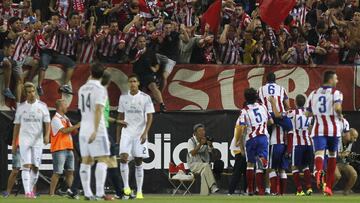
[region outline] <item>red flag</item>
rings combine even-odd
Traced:
[[[205,29],[205,25],[208,24],[210,25],[210,31],[214,33],[216,36],[220,22],[220,14],[221,10],[222,2],[221,0],[216,0],[215,2],[210,5],[206,12],[202,15],[201,22],[201,27],[202,33],[203,33]]]
[[[263,0],[259,2],[261,3],[259,8],[260,12],[260,16],[262,20],[263,21],[270,26],[275,29],[279,29],[280,24],[285,20],[291,10],[295,5],[296,4],[296,0]]]

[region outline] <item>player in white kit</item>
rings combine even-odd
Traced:
[[[24,84],[24,91],[26,95],[26,101],[20,104],[17,108],[14,123],[14,125],[12,149],[14,153],[16,150],[16,140],[19,135],[19,145],[22,169],[22,180],[26,198],[36,198],[32,190],[38,179],[39,173],[39,168],[41,161],[42,151],[43,145],[49,143],[50,123],[50,115],[46,104],[36,99],[34,84],[28,82]]]
[[[81,112],[81,126],[79,134],[80,154],[81,152],[82,162],[80,168],[80,176],[85,195],[85,199],[89,200],[100,199],[108,199],[105,195],[104,188],[107,172],[107,162],[109,161],[110,149],[110,143],[109,143],[107,130],[105,124],[104,112],[104,107],[108,97],[106,88],[101,85],[100,81],[104,72],[104,67],[100,64],[96,63],[91,65],[91,78],[79,89],[78,96],[78,107]],[[90,184],[91,176],[91,167],[96,159],[97,163],[95,172],[96,186],[96,198],[92,193]]]
[[[125,129],[118,125],[117,134],[117,141],[120,142],[120,170],[124,185],[124,194],[128,196],[131,192],[128,181],[129,173],[128,161],[130,156],[135,158],[136,169],[135,172],[137,187],[136,199],[143,199],[142,189],[144,173],[142,162],[143,158],[149,158],[147,142],[148,132],[151,126],[153,118],[152,113],[154,113],[154,107],[150,96],[144,93],[139,90],[139,79],[135,74],[128,77],[129,93],[120,96],[118,110],[119,113],[118,120],[123,120],[127,123],[127,127]]]

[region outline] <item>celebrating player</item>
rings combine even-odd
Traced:
[[[100,64],[96,63],[91,65],[91,79],[79,89],[79,94],[78,106],[81,111],[81,125],[79,137],[80,151],[82,158],[82,162],[80,168],[80,176],[85,195],[85,199],[89,200],[100,199],[108,199],[109,197],[105,196],[104,188],[107,172],[107,164],[110,153],[110,143],[109,143],[107,130],[105,124],[104,112],[104,107],[108,98],[107,91],[104,86],[101,85],[100,80],[102,78],[104,71],[104,67]],[[94,162],[94,160],[97,160],[97,164],[95,173],[96,185],[96,197],[94,197],[90,187],[91,175],[91,166]]]
[[[129,90],[128,94],[120,96],[118,110],[119,113],[118,120],[124,120],[128,124],[126,128],[122,128],[119,126],[117,130],[117,141],[120,142],[120,170],[124,185],[124,194],[128,196],[131,192],[128,179],[129,177],[129,173],[128,160],[129,156],[135,157],[135,174],[137,186],[137,190],[136,199],[143,199],[142,189],[144,173],[142,162],[143,158],[149,157],[147,143],[148,132],[151,126],[153,118],[152,113],[154,113],[154,107],[150,96],[144,93],[139,90],[139,78],[135,75],[131,75],[128,79]]]
[[[312,161],[313,155],[312,139],[310,139],[309,130],[311,128],[312,118],[305,117],[305,111],[304,106],[307,98],[300,94],[296,96],[296,109],[289,112],[288,116],[292,119],[293,124],[294,128],[293,134],[288,137],[294,140],[287,143],[293,144],[293,147],[288,145],[288,152],[292,151],[292,172],[296,188],[296,195],[298,196],[311,195],[313,191],[311,185],[311,175],[309,167]],[[306,190],[304,194],[300,178],[299,170],[302,170],[304,174],[304,179]]]
[[[22,168],[22,180],[26,198],[35,198],[34,194],[32,190],[38,179],[39,173],[39,167],[41,162],[42,150],[43,144],[49,144],[50,126],[50,115],[46,104],[36,99],[35,92],[35,87],[33,83],[28,82],[24,84],[24,90],[26,97],[26,101],[19,105],[17,109],[14,122],[15,126],[14,127],[12,147],[13,155],[16,151],[16,140],[19,135],[19,145]]]
[[[264,180],[263,170],[267,167],[268,145],[268,138],[267,123],[273,123],[273,121],[265,106],[256,102],[258,100],[258,96],[256,90],[252,88],[245,89],[244,96],[246,100],[246,105],[241,111],[236,126],[238,135],[235,136],[240,136],[239,142],[236,146],[240,146],[241,152],[244,155],[246,151],[247,169],[246,173],[247,181],[248,194],[252,195],[254,191],[254,171],[255,163],[257,164],[256,177],[256,185],[259,191],[258,195],[264,195],[265,193],[263,182]],[[245,145],[243,144],[244,140],[242,137],[245,132],[246,139],[245,137],[246,142]]]
[[[315,120],[311,135],[314,143],[315,157],[315,174],[317,186],[319,189],[322,187],[324,194],[331,196],[332,194],[332,188],[334,181],[334,174],[336,166],[336,154],[338,147],[339,137],[341,136],[342,106],[343,95],[340,91],[335,89],[335,87],[338,81],[336,73],[332,71],[326,71],[324,75],[323,85],[318,89],[313,91],[309,96],[307,103],[307,116],[314,116]],[[326,184],[323,184],[323,172],[324,156],[325,150],[328,150],[327,172],[326,177]]]

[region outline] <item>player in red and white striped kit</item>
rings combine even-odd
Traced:
[[[315,172],[316,182],[319,189],[322,187],[324,194],[331,196],[332,194],[332,188],[334,181],[334,174],[336,166],[336,156],[338,148],[339,137],[341,136],[342,106],[343,96],[341,92],[335,88],[338,81],[336,73],[332,71],[326,71],[324,75],[323,85],[318,89],[314,90],[309,96],[307,102],[307,116],[314,116],[315,119],[311,134],[313,141],[315,153]],[[326,178],[326,183],[323,185],[323,172],[324,156],[325,150],[328,150],[328,156]]]
[[[290,154],[292,149],[292,172],[296,189],[296,195],[298,196],[311,195],[313,191],[311,184],[311,173],[309,168],[313,158],[313,154],[312,139],[310,138],[309,131],[311,128],[312,118],[305,115],[306,110],[304,108],[305,103],[307,98],[300,94],[296,96],[296,110],[291,110],[288,114],[289,118],[291,119],[294,127],[294,130],[290,133],[288,142],[289,144],[287,150]],[[306,192],[304,193],[300,179],[300,169],[304,174],[304,181],[306,189]],[[292,146],[289,145],[292,143]]]
[[[124,51],[125,47],[125,42],[123,33],[119,30],[118,22],[116,21],[112,21],[109,28],[104,28],[99,32],[97,37],[96,42],[98,45],[98,56],[100,61],[106,63],[118,63],[121,52]]]
[[[272,116],[274,120],[275,124],[280,125],[283,129],[284,130],[288,132],[292,130],[292,125],[291,121],[286,115],[286,111],[289,110],[289,99],[286,91],[285,88],[275,83],[276,79],[276,75],[274,73],[270,72],[267,76],[267,84],[259,88],[258,93],[261,101],[267,108]],[[269,97],[274,97],[276,105],[276,109],[280,112],[281,116],[281,118],[275,118],[272,107],[271,103],[269,101]]]
[[[269,174],[269,178],[271,186],[270,191],[272,195],[282,195],[286,192],[287,178],[286,169],[288,168],[289,164],[288,156],[287,151],[288,144],[287,140],[288,133],[279,125],[273,125],[270,139]],[[276,101],[274,97],[271,96],[267,98],[271,105],[273,114],[275,119],[278,119],[282,117],[282,115],[276,107]]]
[[[268,145],[268,136],[267,125],[268,123],[272,124],[273,121],[268,111],[265,106],[257,102],[258,98],[256,90],[251,88],[245,90],[244,95],[246,103],[245,107],[241,110],[240,115],[238,119],[236,127],[237,131],[240,136],[239,143],[236,143],[236,146],[240,147],[242,155],[246,154],[247,166],[246,176],[247,178],[247,191],[249,195],[252,195],[254,191],[254,171],[255,163],[257,167],[256,172],[256,185],[258,189],[260,195],[265,195],[264,183],[264,179],[263,170],[267,167]],[[244,134],[246,136],[244,140],[243,138]]]

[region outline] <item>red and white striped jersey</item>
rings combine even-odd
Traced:
[[[334,106],[335,103],[339,103],[341,104],[343,100],[343,96],[341,92],[332,87],[327,86],[323,86],[318,89],[313,91],[309,96],[307,100],[307,110],[313,114],[315,119],[314,126],[312,130],[311,136],[330,136],[337,137],[341,136],[341,131],[342,121],[335,111]]]
[[[31,56],[34,49],[34,47],[33,40],[24,40],[26,39],[22,36],[20,36],[16,39],[15,46],[15,50],[13,56],[13,60],[19,62],[23,61],[24,60],[26,56]]]
[[[72,5],[70,4],[72,4],[71,0],[57,0],[56,3],[56,7],[61,17],[65,18],[66,20],[70,14],[71,7]]]
[[[9,8],[4,8],[3,4],[1,2],[0,4],[0,18],[3,22],[4,19],[6,21],[12,17],[21,17],[21,9],[19,8],[19,4],[17,4],[13,3]]]
[[[108,57],[114,56],[117,52],[118,47],[120,43],[125,43],[124,37],[122,33],[123,32],[118,32],[118,33],[113,35],[109,33],[107,35],[105,32],[101,32],[96,36],[98,37],[102,35],[105,35],[104,39],[102,39],[99,46],[98,47],[98,51],[101,56]]]
[[[286,111],[284,104],[284,101],[288,99],[287,93],[285,89],[281,86],[275,83],[267,83],[267,84],[259,88],[258,92],[259,98],[261,101],[267,108],[269,112],[273,112],[271,104],[268,98],[271,96],[275,97],[276,105],[277,110],[281,113]]]
[[[244,140],[248,140],[255,137],[259,135],[264,135],[268,136],[267,125],[268,120],[272,118],[271,117],[266,108],[264,105],[257,103],[253,103],[255,104],[251,104],[247,105],[241,110],[240,115],[237,121],[237,125],[243,125],[247,127],[246,134],[246,139]]]
[[[293,146],[300,145],[312,145],[312,140],[310,139],[309,128],[310,124],[311,126],[312,118],[310,117],[306,117],[305,114],[305,110],[303,109],[295,109],[297,110],[293,110],[289,111],[288,116],[292,121],[293,127],[294,127],[293,132]]]
[[[132,26],[126,34],[125,36],[125,40],[127,44],[126,45],[126,54],[129,54],[130,50],[134,48],[136,45],[136,38],[140,35],[145,35],[147,33],[146,30],[146,26],[143,26],[139,29],[136,28],[136,26]]]
[[[70,28],[67,24],[65,27],[65,30],[73,32],[73,34],[68,34],[58,33],[58,40],[56,49],[60,54],[68,56],[75,56],[76,52],[76,45],[75,45],[77,37],[78,28]]]
[[[272,130],[272,132],[270,138],[270,145],[279,144],[284,144],[285,142],[285,136],[287,135],[285,131],[279,126],[277,125],[273,125]]]
[[[42,34],[37,35],[39,40],[36,40],[40,42],[38,43],[37,43],[41,49],[47,49],[55,51],[57,51],[58,37],[58,31],[51,31],[49,34],[48,32],[46,38],[43,36],[46,34],[45,30],[47,30],[47,27],[45,27]],[[48,26],[50,26],[49,24]]]
[[[293,16],[293,20],[297,21],[295,25],[299,26],[303,26],[305,24],[306,20],[306,15],[308,14],[309,10],[309,9],[305,4],[297,8],[293,8],[293,9],[294,10],[290,11],[290,15]]]
[[[174,17],[175,15],[178,19],[178,23],[184,24],[186,26],[193,26],[192,17],[195,11],[194,10],[193,6],[190,4],[186,4],[183,6],[176,5],[178,6],[175,9]]]
[[[91,63],[93,62],[96,51],[96,45],[95,40],[96,40],[95,36],[91,39],[85,39],[82,41],[80,54],[79,59],[80,63]]]
[[[240,40],[236,38],[232,40],[226,40],[228,41],[227,43],[220,46],[220,59],[222,63],[223,64],[238,64],[238,63],[240,60],[240,55],[239,51],[240,45]]]

